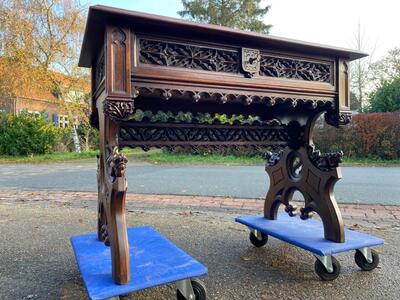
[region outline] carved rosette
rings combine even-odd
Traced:
[[[103,108],[104,110],[104,114],[112,119],[117,120],[127,120],[134,112],[134,101],[132,100],[106,100],[105,99]]]

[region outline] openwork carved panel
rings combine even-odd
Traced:
[[[212,48],[201,47],[193,45],[189,45],[169,42],[159,41],[144,39],[140,39],[140,47],[139,62],[146,64],[153,64],[162,66],[177,67],[199,70],[233,73],[238,73],[239,69],[239,55],[237,51],[231,51]]]
[[[145,123],[129,121],[120,123],[119,145],[122,147],[126,146],[147,148],[152,147],[191,146],[243,146],[247,147],[254,146],[268,146],[283,147],[287,145],[291,137],[286,127],[282,125],[264,126],[225,125],[209,124],[191,124],[179,123],[175,124],[155,123]]]
[[[332,65],[329,63],[319,62],[315,62],[287,57],[278,57],[264,54],[260,56],[258,49],[249,49],[245,48],[236,50],[225,50],[209,47],[203,47],[195,45],[153,40],[142,38],[139,41],[139,62],[145,64],[151,64],[160,66],[175,67],[216,72],[241,73],[248,77],[252,77],[255,72],[262,76],[317,82],[332,83]]]
[[[266,76],[280,78],[292,79],[310,81],[324,82],[329,83],[331,82],[331,64],[327,63],[319,63],[293,59],[287,58],[274,57],[269,55],[261,55],[260,72],[260,76]]]

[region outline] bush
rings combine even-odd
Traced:
[[[354,116],[351,125],[337,129],[326,125],[316,130],[316,143],[319,149],[324,152],[343,150],[346,156],[351,157],[375,157],[383,159],[395,159],[400,158],[400,111],[393,113],[375,113],[361,114]]]
[[[0,155],[20,155],[43,154],[52,152],[56,146],[58,141],[58,129],[50,123],[46,121],[40,116],[36,116],[26,113],[22,113],[18,115],[2,113],[0,115]]]

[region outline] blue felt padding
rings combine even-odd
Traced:
[[[304,220],[297,216],[291,217],[284,213],[278,213],[278,220],[270,220],[258,215],[256,216],[246,216],[235,218],[236,222],[240,223],[274,237],[309,251],[318,255],[330,255],[336,253],[368,247],[378,246],[384,243],[383,239],[372,236],[367,234],[345,229],[345,243],[337,243],[324,239],[324,233],[322,221],[312,219]]]
[[[89,295],[90,299],[105,299],[156,286],[194,277],[202,276],[207,274],[207,268],[198,262],[151,227],[145,226],[128,228],[128,235],[130,255],[130,265],[131,279],[129,283],[125,285],[118,285],[113,282],[112,277],[110,248],[105,246],[103,242],[98,241],[97,234],[88,234],[71,237],[71,241],[79,269]]]

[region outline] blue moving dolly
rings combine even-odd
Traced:
[[[321,221],[311,219],[305,220],[301,220],[299,216],[291,217],[284,213],[278,213],[278,220],[271,220],[267,219],[262,216],[246,216],[235,218],[236,222],[246,225],[250,230],[250,240],[253,245],[257,247],[262,247],[267,243],[269,235],[286,242],[311,252],[317,258],[315,264],[315,271],[322,280],[333,280],[337,278],[340,272],[340,263],[331,255],[338,253],[352,250],[356,250],[355,255],[355,263],[362,269],[368,271],[372,270],[379,264],[379,256],[377,252],[370,247],[383,245],[384,240],[367,234],[345,229],[345,237],[346,241],[343,243],[337,243],[324,239],[324,234],[323,225]]]
[[[89,296],[92,300],[105,299],[118,299],[118,296],[153,287],[170,283],[176,283],[177,291],[177,299],[206,300],[206,290],[204,284],[194,277],[207,275],[207,268],[179,248],[151,227],[145,226],[139,227],[128,228],[128,235],[130,255],[131,280],[128,284],[122,285],[115,284],[112,279],[110,248],[97,239],[97,234],[87,234],[71,237],[71,241],[79,269]]]

